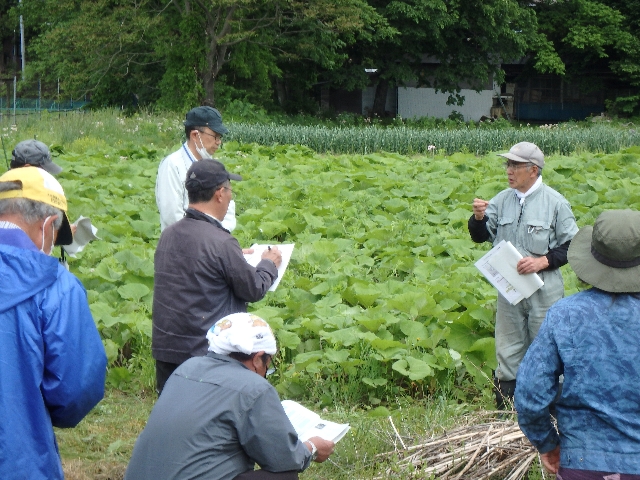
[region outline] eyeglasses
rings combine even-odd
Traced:
[[[528,163],[518,162],[508,161],[503,163],[505,169],[510,169],[517,170],[520,168],[525,167],[529,167],[535,165],[532,163]]]
[[[272,368],[268,368],[270,365],[272,361],[272,355],[266,354],[265,352],[263,359],[264,364],[267,369],[266,368],[265,375],[265,379],[268,375],[269,376],[275,372],[275,368],[271,367]]]
[[[222,136],[218,134],[213,134],[200,130],[197,131],[201,133],[212,137],[213,137],[215,141],[222,143]]]
[[[233,189],[229,187],[224,186],[220,188],[230,191],[233,197]]]

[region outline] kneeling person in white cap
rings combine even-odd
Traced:
[[[333,453],[334,443],[317,437],[301,442],[283,409],[276,390],[265,378],[272,358],[277,351],[275,338],[267,322],[250,313],[235,313],[222,318],[208,332],[209,353],[203,357],[194,357],[183,363],[170,377],[149,418],[146,426],[137,441],[125,476],[127,480],[175,480],[185,478],[199,478],[249,480],[292,480],[298,478],[298,472],[307,468],[311,461],[322,462]],[[262,470],[253,471],[256,462]]]
[[[541,173],[545,164],[543,152],[534,144],[529,142],[520,142],[512,147],[509,152],[499,155],[507,159],[504,164],[510,188],[504,190],[488,201],[477,198],[473,200],[473,214],[467,223],[472,240],[478,243],[489,241],[495,246],[502,241],[510,241],[523,257],[516,266],[519,274],[537,273],[545,284],[528,298],[514,306],[499,294],[495,325],[495,340],[498,365],[495,374],[494,385],[497,409],[511,409],[516,383],[516,372],[527,349],[535,337],[549,307],[564,296],[564,284],[559,268],[567,263],[567,252],[570,242],[578,230],[569,202],[559,193],[543,183]]]

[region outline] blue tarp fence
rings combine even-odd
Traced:
[[[61,101],[55,100],[51,100],[27,98],[17,98],[15,102],[15,111],[40,111],[44,110],[53,111],[60,111],[77,110],[88,104],[89,102],[85,100],[78,100],[70,99]],[[0,110],[6,114],[14,110],[14,104],[13,99],[8,100],[4,98],[0,98]]]

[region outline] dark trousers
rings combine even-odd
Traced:
[[[161,393],[167,380],[180,364],[177,364],[156,360],[156,390],[159,396]]]
[[[298,471],[292,471],[278,472],[276,473],[263,470],[256,470],[254,471],[247,471],[237,476],[232,480],[299,480]]]

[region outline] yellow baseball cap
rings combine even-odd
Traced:
[[[33,166],[17,168],[8,171],[0,177],[0,182],[12,182],[21,184],[21,189],[4,191],[0,192],[0,199],[23,198],[47,204],[63,211],[63,215],[62,224],[59,230],[55,245],[68,245],[72,243],[73,239],[69,221],[66,214],[67,208],[67,201],[61,185],[51,174],[40,168]]]

